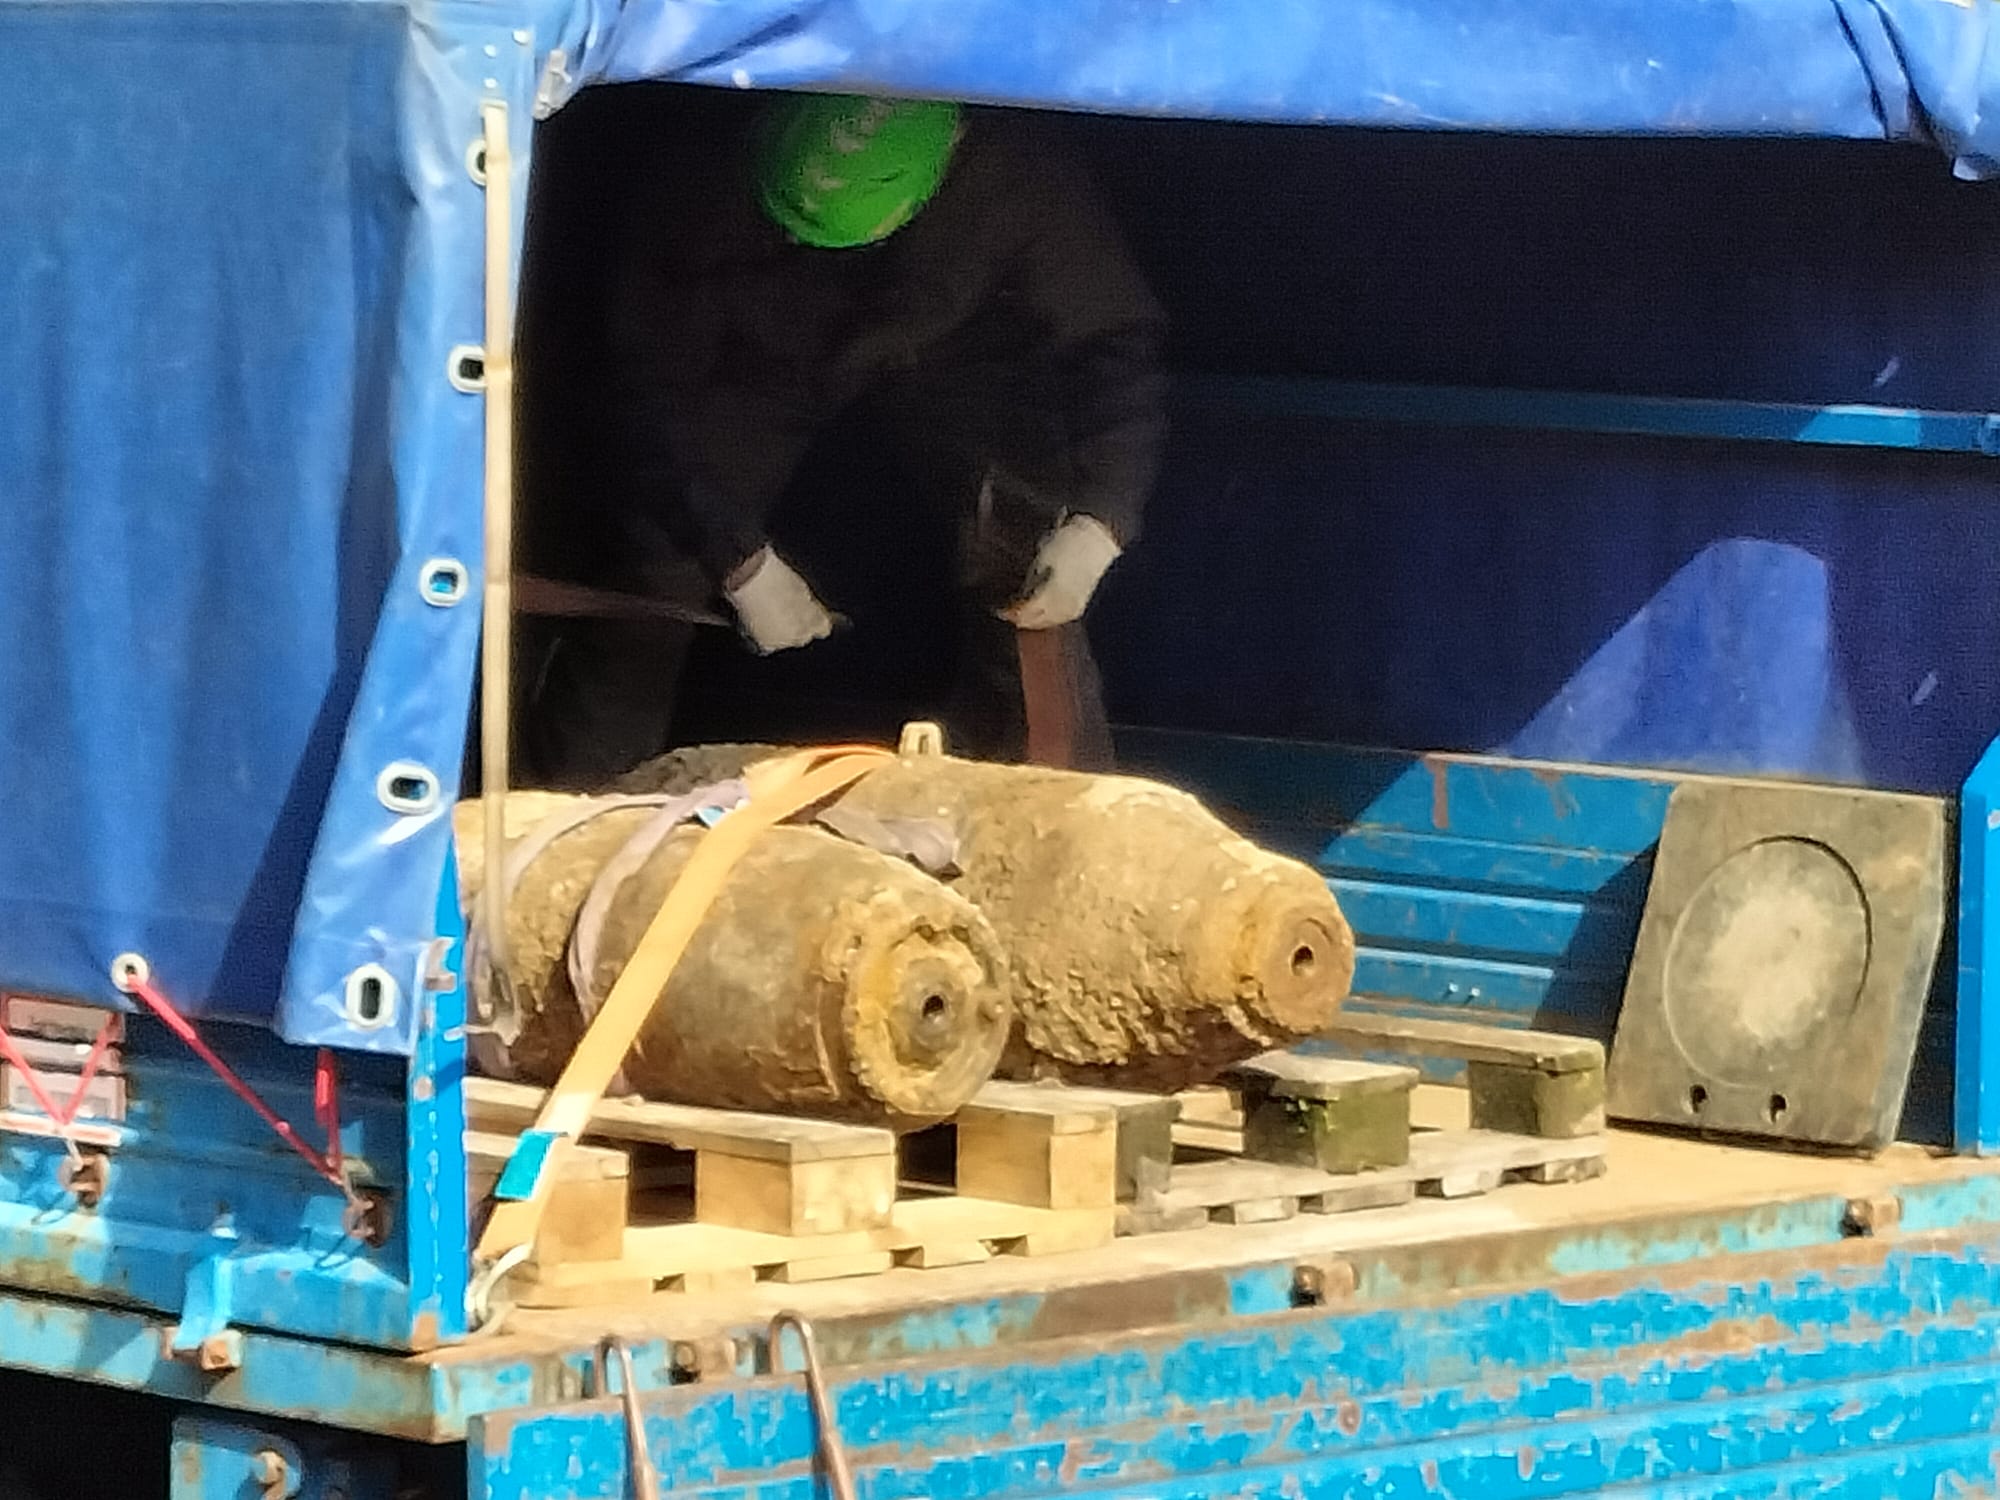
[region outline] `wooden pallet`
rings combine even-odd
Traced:
[[[1601,1048],[1591,1043],[1463,1027],[1464,1035],[1431,1034],[1424,1043],[1481,1065],[1471,1076],[1471,1129],[1429,1129],[1412,1126],[1410,1108],[1418,1073],[1408,1066],[1336,1057],[1275,1053],[1236,1068],[1222,1087],[1181,1096],[1182,1117],[1173,1130],[1176,1154],[1164,1186],[1121,1205],[1120,1231],[1131,1233],[1190,1228],[1205,1222],[1244,1223],[1399,1205],[1421,1195],[1455,1199],[1486,1193],[1509,1181],[1562,1182],[1593,1178],[1604,1170]],[[1559,1058],[1566,1081],[1553,1093],[1538,1086],[1551,1057]],[[1591,1053],[1596,1054],[1596,1103],[1587,1100]],[[1351,1045],[1378,1051],[1378,1042],[1356,1033]]]
[[[1414,1068],[1348,1059],[1274,1054],[1237,1068],[1222,1088],[1173,1097],[1018,1083],[992,1082],[947,1127],[898,1140],[884,1129],[631,1100],[602,1101],[581,1146],[566,1152],[536,1254],[513,1282],[524,1305],[553,1307],[625,1300],[659,1290],[710,1292],[766,1281],[798,1282],[1096,1248],[1114,1237],[1393,1206],[1423,1194],[1452,1198],[1487,1192],[1509,1180],[1568,1181],[1603,1170],[1602,1133],[1575,1131],[1574,1088],[1560,1096],[1566,1110],[1519,1108],[1536,1093],[1488,1055],[1485,1094],[1473,1086],[1473,1130],[1411,1129]],[[473,1193],[489,1191],[515,1135],[535,1118],[540,1090],[476,1078],[467,1084]],[[1489,1129],[1497,1097],[1515,1111],[1509,1120],[1564,1128],[1539,1131]],[[1531,1073],[1543,1068],[1549,1049],[1520,1043]]]
[[[523,1305],[549,1307],[624,1300],[658,1290],[714,1291],[763,1281],[796,1282],[983,1261],[997,1255],[1043,1255],[1106,1245],[1115,1233],[1117,1115],[1102,1104],[1076,1098],[1034,1105],[996,1084],[954,1122],[952,1181],[905,1177],[901,1163],[913,1153],[886,1130],[632,1100],[604,1100],[590,1120],[591,1144],[568,1153],[533,1258],[514,1281]],[[538,1089],[474,1078],[467,1083],[475,1193],[491,1185],[510,1138],[531,1123],[543,1097]],[[624,1158],[623,1172],[604,1165],[604,1155]],[[598,1184],[615,1181],[624,1190],[621,1198]]]

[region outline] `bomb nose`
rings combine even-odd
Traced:
[[[1352,984],[1355,958],[1353,934],[1329,894],[1321,901],[1272,889],[1254,904],[1245,923],[1242,978],[1249,1007],[1263,1023],[1297,1035],[1312,1034],[1332,1024]]]

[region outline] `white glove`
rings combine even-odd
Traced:
[[[1105,525],[1088,516],[1071,515],[1059,524],[1041,543],[1030,575],[1028,596],[999,615],[1022,630],[1045,630],[1070,623],[1082,617],[1104,573],[1121,554],[1119,545]]]
[[[741,581],[724,593],[751,645],[761,656],[799,647],[830,636],[835,621],[805,579],[768,546],[746,565]]]

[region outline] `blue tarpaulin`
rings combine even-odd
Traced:
[[[853,87],[1127,113],[1376,126],[1581,133],[1810,135],[1933,141],[1978,175],[2000,163],[2000,58],[1990,6],[1979,0],[1301,0],[741,0],[594,0],[575,79],[590,82],[662,78],[739,87]]]
[[[434,561],[479,573],[480,401],[446,379],[452,350],[481,337],[481,194],[465,163],[484,97],[512,105],[524,162],[528,114],[589,83],[654,77],[738,87],[863,87],[1124,113],[1483,130],[1884,138],[1927,142],[1973,176],[2000,161],[1993,5],[1942,0],[1349,0],[599,0],[550,5],[97,1],[0,5],[0,45],[13,63],[1,137],[0,495],[8,508],[0,593],[0,987],[106,1000],[113,955],[141,952],[168,993],[195,1011],[271,1020],[289,1040],[406,1051],[430,942],[475,656],[477,594],[445,604],[423,584]],[[1688,630],[1685,603],[1721,576],[1815,586],[1810,560],[1759,549],[1692,564],[1604,659],[1508,732],[1533,749],[1576,742],[1554,729],[1586,718],[1609,755],[1627,751],[1612,716],[1656,715],[1616,687],[1622,669]],[[392,1004],[378,1019],[352,1014],[346,1000],[358,975],[385,975]],[[1747,638],[1791,629],[1750,608],[1729,627]]]

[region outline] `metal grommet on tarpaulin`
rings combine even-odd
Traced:
[[[123,993],[130,995],[137,993],[141,987],[150,982],[151,976],[150,966],[144,956],[135,952],[122,952],[113,959],[110,968],[110,975],[113,985]]]
[[[331,1048],[319,1047],[315,1061],[313,1089],[314,1114],[327,1139],[324,1151],[313,1148],[201,1035],[194,1023],[160,990],[144,957],[128,952],[115,959],[110,967],[115,987],[132,996],[199,1058],[272,1132],[322,1179],[334,1187],[351,1208],[361,1197],[347,1171],[341,1136],[337,1058]]]
[[[450,608],[462,602],[469,592],[469,574],[466,565],[456,558],[436,557],[426,561],[419,573],[419,593],[425,603],[438,608]]]
[[[379,1029],[393,1023],[400,1008],[400,986],[392,975],[379,964],[369,963],[356,968],[347,975],[344,985],[344,1013],[350,1025],[363,1030]]]
[[[398,761],[386,766],[378,776],[376,786],[378,798],[390,811],[403,815],[422,815],[433,811],[438,805],[441,794],[440,784],[436,773],[416,762]]]
[[[478,344],[462,344],[453,346],[448,355],[446,370],[448,379],[453,388],[465,394],[479,394],[485,390],[487,382],[487,361],[485,348]]]

